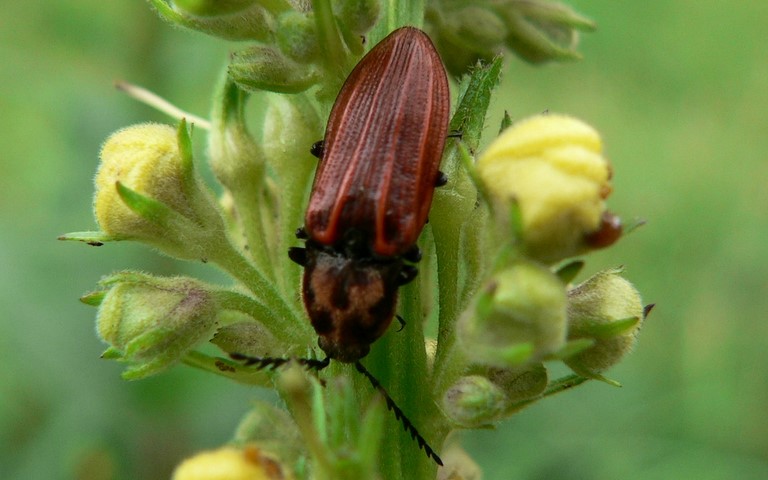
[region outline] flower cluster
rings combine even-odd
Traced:
[[[232,286],[212,285],[189,277],[162,277],[128,270],[105,277],[97,290],[81,300],[98,307],[97,332],[108,346],[103,356],[126,363],[125,378],[139,379],[182,363],[249,384],[276,388],[291,412],[258,402],[244,418],[230,445],[198,455],[178,466],[175,479],[259,478],[434,478],[434,466],[387,413],[375,390],[348,365],[332,365],[324,382],[296,365],[267,370],[249,367],[227,356],[306,358],[317,341],[298,296],[301,271],[286,255],[302,222],[316,161],[309,153],[311,143],[323,137],[323,121],[343,80],[364,51],[396,25],[421,23],[424,12],[397,1],[385,8],[380,1],[215,0],[150,0],[160,16],[172,23],[229,40],[241,40],[215,93],[206,157],[222,192],[217,199],[196,170],[189,125],[137,124],[114,133],[103,145],[93,208],[100,231],[70,233],[62,237],[96,245],[116,241],[139,241],[173,258],[207,262],[233,277]],[[616,383],[603,375],[631,350],[648,309],[619,269],[604,270],[574,286],[584,262],[572,258],[615,243],[622,236],[619,218],[606,209],[613,174],[597,130],[574,118],[555,114],[538,115],[514,123],[505,117],[501,134],[482,151],[479,147],[490,99],[502,71],[498,53],[509,49],[530,62],[575,58],[576,30],[592,29],[592,23],[564,6],[543,0],[466,2],[430,0],[426,13],[427,28],[453,73],[468,73],[460,79],[451,127],[462,136],[448,141],[441,168],[450,181],[436,190],[429,221],[418,243],[424,253],[416,280],[402,289],[398,310],[406,325],[402,333],[391,327],[363,361],[381,381],[402,410],[444,460],[440,478],[471,478],[479,469],[448,435],[453,430],[484,427],[510,416],[528,405],[590,379]],[[564,362],[574,374],[550,379],[551,362]]]

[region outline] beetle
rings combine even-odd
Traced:
[[[413,265],[421,257],[416,242],[426,222],[435,187],[445,182],[439,167],[449,128],[449,89],[446,73],[437,51],[428,36],[418,28],[404,27],[391,33],[364,56],[345,81],[331,111],[322,145],[312,146],[320,158],[302,228],[298,230],[297,237],[306,241],[304,246],[289,249],[290,258],[304,267],[302,289],[304,305],[318,337],[318,344],[328,357],[344,363],[356,363],[370,352],[370,347],[387,329],[395,315],[398,287],[412,280],[418,271]]]

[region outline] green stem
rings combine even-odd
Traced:
[[[332,77],[344,78],[349,70],[347,63],[348,59],[341,35],[338,29],[329,0],[313,0],[312,5],[319,38],[320,50],[324,54],[323,58],[325,68]]]
[[[300,324],[281,316],[276,316],[270,308],[249,296],[226,290],[219,290],[214,293],[215,298],[221,307],[228,310],[233,310],[248,314],[250,316],[269,330],[269,331],[276,339],[289,345],[293,345],[300,343],[300,339],[307,336],[307,328],[301,329]]]
[[[283,319],[283,321],[296,324],[302,321],[303,315],[298,309],[296,304],[286,302],[285,298],[275,287],[259,270],[237,251],[233,247],[228,241],[219,242],[224,248],[215,249],[211,257],[212,261],[242,283],[254,293],[257,297],[271,312],[271,317]]]
[[[460,244],[458,232],[444,231],[445,224],[440,225],[436,221],[432,228],[435,233],[435,247],[437,256],[438,292],[438,303],[440,307],[439,318],[439,325],[433,382],[434,386],[433,395],[439,396],[449,387],[455,376],[451,374],[452,366],[463,365],[464,361],[456,361],[460,354],[456,346],[456,323],[459,313],[458,305],[459,297],[458,280],[459,270],[458,257]]]

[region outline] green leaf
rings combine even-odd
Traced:
[[[497,57],[489,64],[479,66],[473,69],[469,77],[465,76],[462,80],[460,86],[460,100],[450,124],[451,131],[461,131],[463,140],[473,152],[478,148],[487,112],[491,99],[491,93],[500,81],[502,62],[501,57]]]

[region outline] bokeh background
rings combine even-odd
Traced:
[[[490,119],[492,131],[506,108],[515,119],[545,110],[572,113],[600,129],[616,171],[611,207],[626,218],[645,217],[649,224],[609,250],[590,257],[587,272],[618,264],[656,308],[646,323],[636,352],[609,373],[625,385],[621,389],[594,382],[531,407],[493,430],[464,434],[464,445],[484,468],[486,479],[768,479],[768,87],[768,1],[652,0],[629,2],[573,0],[569,3],[598,22],[600,30],[582,38],[583,62],[534,68],[511,59]],[[201,35],[172,29],[156,18],[145,2],[85,0],[56,2],[3,2],[0,18],[0,479],[164,479],[183,456],[226,442],[251,399],[265,394],[183,367],[156,378],[132,383],[121,381],[119,364],[98,360],[103,347],[94,334],[94,310],[76,301],[106,272],[136,267],[161,274],[186,273],[210,275],[205,268],[177,263],[138,245],[114,244],[98,248],[55,241],[62,232],[95,229],[89,206],[99,144],[114,130],[136,122],[167,119],[114,90],[112,81],[122,78],[147,87],[197,115],[207,115],[211,91],[231,45]]]

